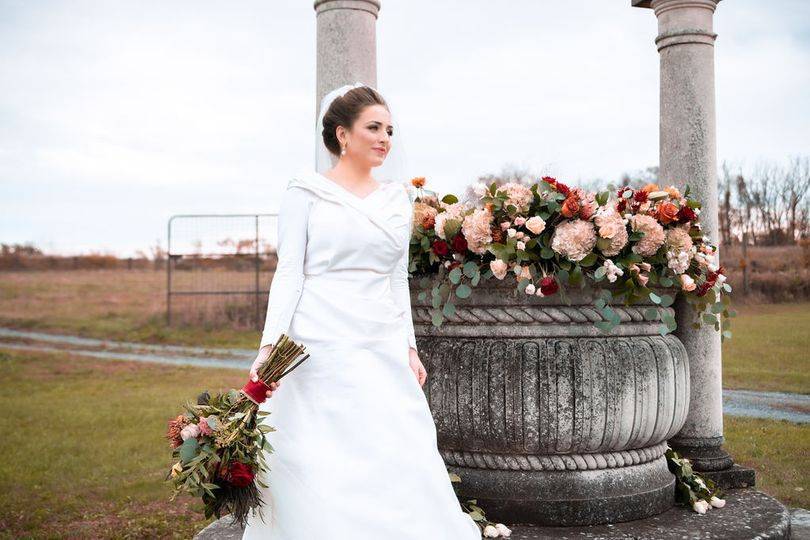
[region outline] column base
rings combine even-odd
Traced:
[[[754,487],[756,484],[755,470],[734,464],[732,467],[725,470],[718,471],[702,472],[703,476],[712,480],[721,490],[737,489]]]
[[[714,439],[690,439],[674,438],[669,441],[670,446],[681,456],[689,459],[695,471],[702,472],[722,471],[731,468],[734,464],[733,459],[722,447],[723,438],[719,437]]]

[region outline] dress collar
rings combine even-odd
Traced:
[[[357,196],[330,179],[314,171],[305,171],[294,176],[288,183],[288,187],[300,187],[308,190],[323,199],[342,204],[352,208],[364,215],[377,226],[396,244],[399,240],[391,229],[391,224],[386,218],[383,212],[388,204],[368,204],[370,198],[384,194],[377,192],[388,191],[388,198],[397,192],[393,189],[398,183],[388,181],[380,182],[380,186],[364,198]],[[402,187],[404,192],[404,183]]]

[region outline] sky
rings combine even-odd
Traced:
[[[166,241],[167,219],[176,213],[276,213],[281,192],[292,174],[314,163],[316,19],[312,0],[244,0],[229,3],[204,0],[95,0],[52,1],[0,0],[0,243],[33,243],[47,252],[66,254],[101,252],[127,256]],[[513,165],[573,182],[598,179],[615,182],[624,172],[644,169],[658,162],[658,54],[653,43],[658,29],[653,11],[630,7],[630,0],[512,0],[507,3],[477,0],[383,0],[377,24],[378,88],[389,102],[400,129],[393,142],[404,147],[410,165],[434,191],[459,193],[478,177]],[[725,0],[715,13],[718,159],[745,169],[762,160],[780,162],[810,151],[810,3],[804,0]]]

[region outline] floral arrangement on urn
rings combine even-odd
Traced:
[[[649,300],[655,306],[644,310],[646,320],[662,322],[658,330],[663,336],[678,327],[669,309],[680,292],[695,309],[694,326],[711,325],[726,338],[731,338],[729,318],[736,314],[729,308],[731,288],[717,259],[717,247],[703,234],[699,218],[701,203],[673,186],[662,189],[651,183],[638,190],[623,186],[614,194],[608,191],[594,192],[569,186],[548,176],[530,186],[511,181],[502,185],[478,183],[473,188],[478,200],[472,203],[462,202],[452,193],[440,198],[424,189],[425,177],[410,180],[416,190],[408,272],[414,275],[437,275],[431,291],[431,320],[436,327],[455,312],[454,298],[468,298],[482,278],[503,280],[512,273],[516,280],[516,294],[543,296],[562,295],[570,288],[583,288],[588,284],[600,292],[593,303],[604,319],[593,324],[606,334],[622,321],[610,304],[623,303],[627,305]],[[427,288],[429,282],[426,276],[421,286]],[[418,299],[425,300],[427,292],[423,291]]]

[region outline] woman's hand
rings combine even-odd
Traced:
[[[414,373],[420,386],[423,386],[425,382],[427,377],[427,373],[420,359],[419,358],[418,353],[414,348],[410,347],[409,350],[409,363],[410,367]]]
[[[260,350],[251,367],[249,377],[251,381],[256,382],[258,381],[258,368],[269,358],[273,345],[267,345]],[[266,393],[267,398],[272,397],[273,393],[280,385],[282,381],[274,381],[269,384],[270,389]]]

